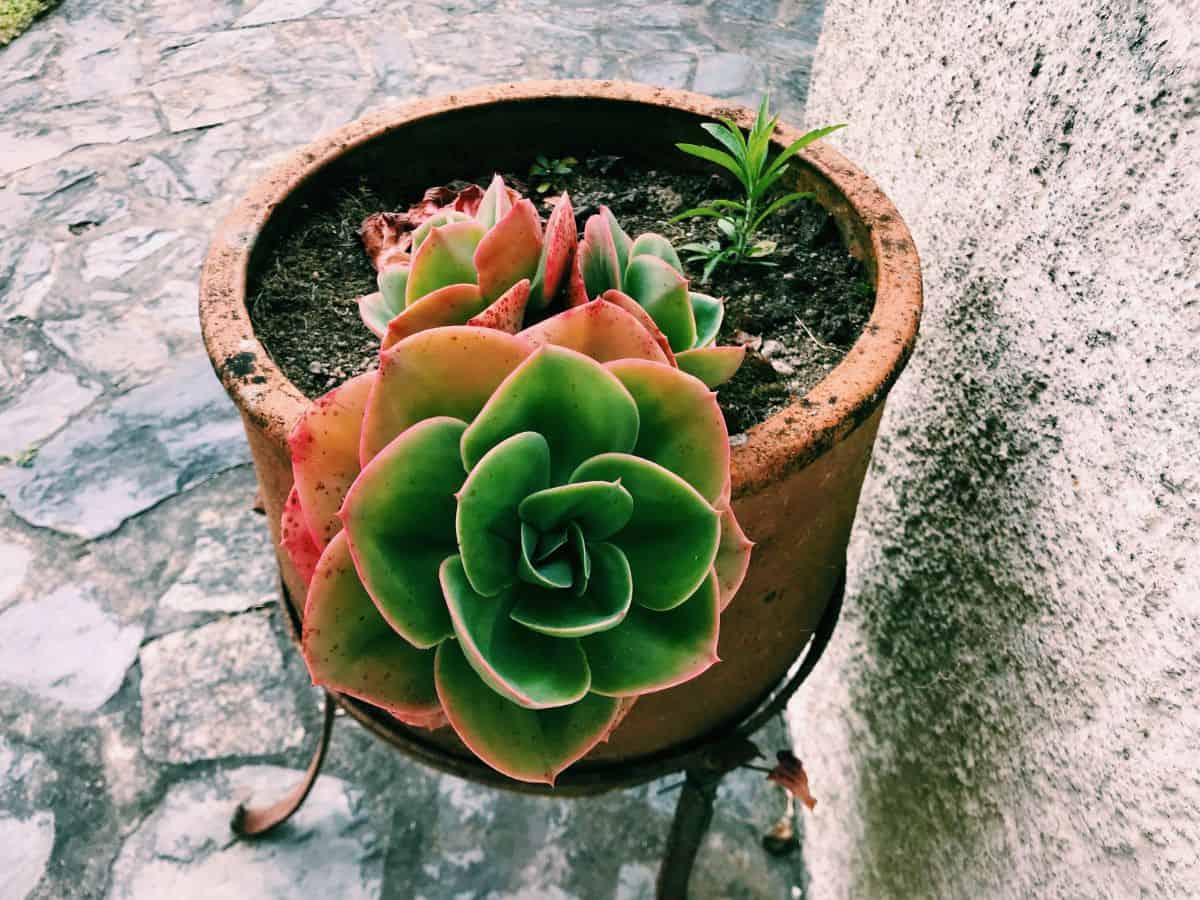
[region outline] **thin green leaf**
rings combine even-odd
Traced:
[[[744,164],[746,147],[745,143],[740,137],[740,133],[734,132],[722,123],[703,123],[700,127],[719,141],[731,154],[736,161]]]
[[[730,171],[748,191],[749,185],[745,175],[737,161],[727,153],[705,146],[686,143],[677,143],[677,148],[688,154],[714,163]]]
[[[715,207],[731,209],[738,211],[745,211],[745,204],[737,201],[722,199],[709,201],[709,207]]]
[[[756,231],[762,222],[770,216],[785,207],[801,199],[808,199],[814,195],[810,192],[795,192],[778,197],[758,215],[753,221],[750,228],[751,233]]]
[[[845,123],[829,126],[811,131],[799,138],[773,159],[763,176],[769,176],[782,169],[788,160],[806,146],[842,128],[847,127]]]
[[[685,219],[699,217],[705,217],[722,218],[725,214],[711,207],[695,207],[680,213],[670,218],[667,222],[672,223]]]
[[[747,150],[747,144],[741,128],[736,122],[729,118],[722,117],[718,119],[734,136],[741,148],[740,156],[744,158]]]

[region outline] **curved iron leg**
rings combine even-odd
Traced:
[[[699,848],[712,820],[714,800],[723,772],[689,770],[678,801],[667,844],[666,853],[659,872],[656,895],[659,900],[686,900],[689,880]]]
[[[239,804],[232,817],[231,828],[239,837],[248,838],[266,835],[285,822],[300,809],[317,781],[327,752],[332,732],[336,705],[331,694],[327,690],[324,694],[324,712],[321,733],[316,749],[302,781],[282,798],[265,807],[248,807],[244,804]]]

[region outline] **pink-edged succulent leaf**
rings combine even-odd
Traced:
[[[588,298],[598,297],[608,290],[622,288],[622,273],[624,269],[613,240],[613,233],[603,215],[597,214],[590,217],[585,224],[583,240],[578,244],[577,261]]]
[[[337,515],[347,490],[359,473],[358,447],[364,412],[374,379],[372,372],[351,379],[311,404],[294,427],[288,439],[296,490],[305,522],[316,545],[322,549],[342,527]]]
[[[501,176],[496,174],[482,197],[474,216],[486,229],[490,229],[503,219],[513,207],[513,201]]]
[[[634,497],[633,513],[628,523],[608,540],[625,553],[633,574],[635,603],[652,610],[668,610],[685,602],[698,588],[710,573],[717,552],[720,534],[719,514],[699,492],[681,477],[654,462],[626,453],[607,453],[592,457],[581,464],[571,476],[571,483],[590,481],[618,481]]]
[[[734,376],[744,359],[746,349],[741,346],[712,346],[689,350],[676,354],[676,360],[680,369],[697,378],[711,388],[716,388]]]
[[[403,312],[406,304],[405,296],[408,274],[408,265],[394,265],[381,270],[377,275],[378,291],[360,298],[358,302],[360,315],[365,325],[372,333],[381,338],[386,334],[388,323]]]
[[[410,306],[426,295],[446,286],[457,284],[477,284],[478,278],[473,258],[476,249],[484,235],[484,229],[477,221],[470,220],[457,222],[433,228],[417,250],[413,258],[406,289],[406,303]]]
[[[474,252],[473,262],[478,275],[478,282],[485,301],[490,302],[498,298],[520,280],[532,278],[537,269],[542,250],[542,224],[536,209],[528,199],[522,199],[509,209],[502,219],[483,236]]]
[[[720,599],[720,608],[723,612],[742,585],[748,571],[751,554],[754,544],[745,534],[730,507],[722,509],[720,521],[721,535],[717,554],[714,563],[714,571],[718,583]]]
[[[417,648],[432,647],[453,633],[437,577],[440,562],[457,552],[455,529],[456,495],[466,476],[457,452],[466,424],[450,417],[434,417],[410,427],[372,458],[349,491],[342,513],[357,573],[381,614],[396,631]]]
[[[587,481],[551,487],[528,495],[519,503],[518,512],[522,521],[528,523],[541,533],[554,533],[573,522],[578,523],[587,540],[604,540],[617,532],[628,523],[633,513],[633,496],[618,482],[602,481]]]
[[[687,280],[668,263],[656,256],[643,255],[632,258],[625,274],[625,292],[643,306],[669,340],[671,348],[677,353],[692,348],[696,339],[696,324],[689,296]]]
[[[392,310],[383,294],[379,291],[359,297],[357,302],[361,319],[364,325],[378,338],[383,338],[387,331],[387,325],[398,313]]]
[[[522,431],[504,439],[490,449],[474,464],[459,494],[456,518],[456,532],[462,558],[462,566],[475,592],[486,597],[493,597],[512,585],[518,574],[518,560],[521,544],[521,521],[517,509],[525,496],[547,488],[549,481],[551,456],[546,437],[531,431]]]
[[[466,326],[455,326],[422,332],[408,338],[381,354],[380,364],[363,418],[359,458],[365,463],[406,428],[429,417],[449,416],[466,421],[472,421],[500,383],[532,352],[533,346],[519,337],[496,330]]]
[[[715,394],[699,380],[679,370],[640,360],[617,360],[605,365],[623,383],[638,405],[640,426],[635,455],[653,461],[680,476],[690,484],[710,503],[721,504],[727,499],[730,488],[730,464],[727,428]]]
[[[669,360],[653,336],[638,319],[615,304],[598,299],[563,311],[523,330],[518,335],[535,345],[555,345],[571,349],[586,355],[599,362],[628,358],[644,359],[669,364]]]
[[[475,316],[483,311],[486,305],[477,286],[473,284],[452,284],[425,295],[410,305],[389,321],[380,348],[385,351],[411,335],[436,327],[466,324]]]
[[[511,702],[528,709],[547,709],[576,703],[588,693],[590,682],[588,664],[577,639],[552,637],[529,629],[509,617],[515,601],[513,590],[494,597],[485,597],[474,591],[459,557],[447,558],[440,568],[441,584],[459,645],[469,664],[488,686]]]
[[[314,575],[305,606],[302,651],[314,683],[379,706],[406,723],[434,727],[444,722],[434,680],[435,651],[416,648],[395,632],[380,615],[358,579],[345,533],[337,535],[324,551]]]
[[[716,338],[724,317],[724,305],[722,301],[707,295],[695,292],[689,292],[689,299],[691,304],[697,332],[693,347],[700,348],[712,345]]]
[[[548,558],[549,552],[539,556],[538,550],[541,543],[541,537],[535,528],[522,521],[520,528],[520,551],[518,561],[518,575],[521,581],[537,587],[557,590],[574,587],[575,574],[570,560],[563,558]],[[585,565],[590,565],[584,546],[582,560]],[[554,535],[552,539],[557,540],[558,535]],[[567,536],[564,530],[563,537]]]
[[[517,333],[521,328],[530,295],[531,287],[529,279],[522,279],[480,313],[469,320],[467,324],[473,326],[497,329],[512,334]]]
[[[588,694],[575,704],[551,709],[531,710],[510,702],[490,688],[472,668],[457,641],[447,641],[437,650],[436,683],[439,696],[451,725],[467,747],[488,765],[510,778],[527,782],[553,784],[558,774],[607,738],[626,710],[620,700]]]
[[[642,255],[655,256],[667,262],[674,270],[682,275],[684,271],[683,266],[672,244],[663,236],[653,233],[644,233],[633,241],[629,254],[630,259]]]
[[[709,573],[696,591],[683,603],[668,611],[650,610],[635,603],[618,627],[581,639],[592,675],[591,690],[596,693],[614,697],[627,697],[669,688],[694,678],[718,661],[717,650],[719,631],[718,591],[715,576]]]
[[[610,233],[617,256],[618,272],[625,273],[631,254],[632,242],[630,238],[620,225],[612,211],[607,206],[601,205],[599,213]],[[621,284],[614,286],[620,289]]]
[[[489,450],[513,435],[528,431],[543,435],[549,446],[551,484],[562,484],[581,462],[599,453],[630,451],[636,443],[638,424],[636,404],[618,379],[592,358],[562,347],[542,346],[520,364],[495,391],[463,436],[462,457],[468,468],[473,468]]]
[[[601,299],[617,306],[635,318],[650,335],[662,351],[668,363],[672,366],[676,366],[674,353],[671,348],[670,342],[644,307],[627,295],[620,291],[610,290],[601,295]]]
[[[629,564],[623,553],[613,545],[602,541],[588,544],[587,550],[590,567],[582,594],[568,593],[561,590],[546,590],[530,584],[520,584],[516,590],[517,599],[510,615],[515,622],[541,633],[560,638],[577,638],[617,627],[629,611],[632,600],[633,583]]]
[[[307,586],[310,582],[321,552],[313,540],[303,516],[298,493],[294,485],[286,498],[281,517],[281,544],[292,564]]]
[[[577,247],[577,238],[574,214],[568,195],[564,192],[557,202],[548,220],[540,256],[532,284],[530,305],[535,311],[543,309],[550,304],[558,293],[568,271],[572,270]]]
[[[446,208],[439,211],[422,222],[413,233],[411,240],[413,254],[419,248],[434,228],[442,227],[449,224],[473,221],[474,216],[451,208]]]
[[[568,268],[567,277],[567,283],[565,291],[565,307],[570,308],[578,307],[588,303],[589,299],[579,263],[579,250],[577,249],[575,256]]]

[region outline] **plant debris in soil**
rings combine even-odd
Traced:
[[[746,360],[736,376],[717,391],[731,435],[739,434],[783,408],[793,397],[805,394],[840,362],[866,324],[874,304],[874,292],[861,265],[846,252],[832,218],[816,203],[800,201],[763,223],[757,238],[777,242],[770,266],[750,264],[720,267],[707,285],[698,283],[700,264],[688,267],[693,289],[725,298],[726,316],[717,343],[746,345]],[[406,209],[420,197],[383,195],[364,181],[329,191],[325,204],[303,206],[293,218],[298,223],[280,239],[273,256],[252,289],[250,310],[257,334],[285,375],[310,397],[316,397],[375,365],[379,343],[358,318],[357,298],[375,290],[375,273],[358,235],[361,221],[374,212]],[[712,239],[716,231],[711,218],[668,223],[671,216],[711,199],[732,195],[723,177],[665,171],[614,156],[586,159],[569,174],[556,175],[549,191],[540,195],[523,174],[502,173],[509,185],[537,202],[568,190],[580,225],[603,204],[609,207],[631,237],[651,230],[667,237],[675,245]],[[492,173],[478,173],[470,180],[486,184]]]

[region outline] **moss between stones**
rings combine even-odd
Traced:
[[[41,16],[59,4],[60,0],[0,0],[0,47],[5,46],[25,31]]]

